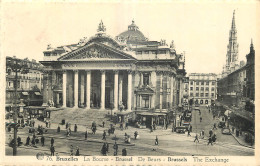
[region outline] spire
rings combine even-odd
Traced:
[[[253,41],[251,37],[250,51],[251,52],[255,51],[254,50]]]
[[[230,28],[235,29],[236,28],[235,23],[235,9],[233,12],[232,27]]]

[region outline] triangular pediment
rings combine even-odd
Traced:
[[[60,61],[70,61],[77,60],[81,61],[88,60],[132,60],[130,59],[135,60],[135,58],[128,54],[123,52],[123,51],[115,49],[115,48],[107,46],[107,45],[100,43],[91,43],[71,52],[63,56],[58,59]]]

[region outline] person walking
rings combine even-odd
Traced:
[[[51,146],[55,145],[54,144],[54,140],[55,139],[51,138]]]
[[[35,146],[35,138],[32,138],[31,144],[33,145],[31,146]]]
[[[26,140],[26,145],[28,146],[30,143],[30,137],[28,136]]]
[[[58,124],[57,133],[61,132],[60,131],[60,126]]]
[[[73,156],[73,145],[71,145],[70,148],[70,156]]]
[[[158,145],[159,144],[157,135],[155,141],[155,145]]]
[[[208,144],[206,145],[210,145],[209,144],[213,145],[212,142],[212,138],[210,136],[208,139]]]
[[[79,147],[77,145],[76,149],[76,153],[75,156],[80,156],[79,151]]]
[[[45,139],[43,135],[41,138],[41,143],[43,147],[44,145]]]
[[[202,139],[204,139],[205,132],[204,131],[204,130],[201,131]]]
[[[52,146],[50,147],[51,155],[52,156],[54,156],[55,149],[54,146]]]
[[[202,117],[200,117],[200,122],[202,122]]]
[[[106,131],[104,129],[103,136],[102,140],[106,140]]]
[[[139,132],[135,131],[134,134],[135,139],[137,139],[138,133]]]
[[[74,132],[77,132],[77,125],[75,123],[74,128]]]
[[[102,123],[102,127],[104,128],[105,124],[104,120]]]
[[[116,141],[115,142],[113,147],[114,151],[114,156],[117,156],[118,150],[118,145]]]
[[[188,132],[187,136],[192,136],[190,134],[190,130],[188,130]]]
[[[66,130],[68,127],[68,121],[66,124]]]
[[[194,143],[195,141],[199,142],[197,133],[196,132]]]
[[[126,148],[123,148],[122,151],[122,156],[127,156],[127,152]]]
[[[213,133],[212,128],[209,132],[209,137],[211,137]]]
[[[192,125],[190,125],[190,132],[192,132]]]
[[[215,128],[217,131],[216,123],[214,123],[213,127],[213,131]]]
[[[102,155],[106,156],[107,151],[106,148],[106,143],[104,143],[101,150]]]

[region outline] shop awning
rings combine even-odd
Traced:
[[[34,92],[36,96],[37,95],[40,96],[42,94],[39,92]]]
[[[29,95],[28,92],[22,92],[22,95],[27,96]]]

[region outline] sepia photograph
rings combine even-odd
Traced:
[[[61,162],[70,161],[70,165],[79,162],[104,162],[98,165],[117,165],[119,161],[131,164],[141,162],[152,165],[167,164],[203,163],[208,165],[215,164],[239,163],[234,157],[249,157],[248,165],[255,165],[257,140],[255,131],[260,128],[256,124],[256,96],[257,68],[255,55],[260,48],[259,38],[260,10],[259,1],[161,1],[143,1],[138,3],[131,1],[59,1],[55,2],[45,1],[36,2],[2,1],[1,6],[1,96],[1,110],[3,136],[1,144],[5,164],[15,162],[17,157],[29,157],[35,162],[50,161]]]

